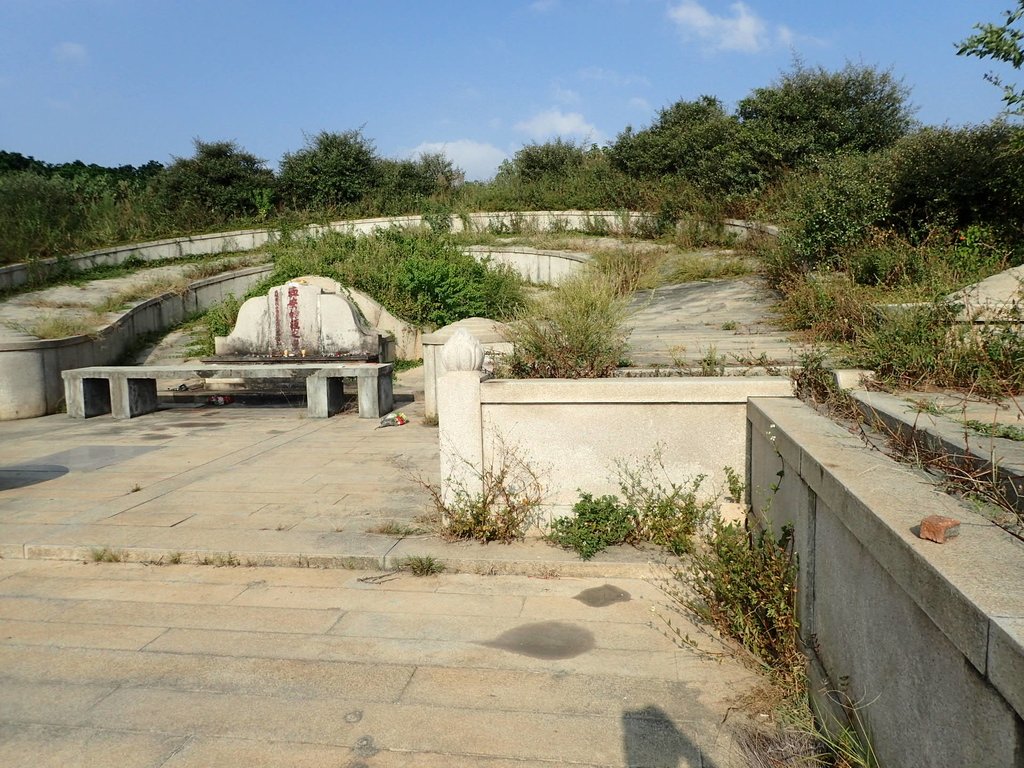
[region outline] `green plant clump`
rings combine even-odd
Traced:
[[[545,492],[540,472],[526,460],[520,448],[499,438],[495,442],[492,460],[482,469],[472,468],[472,479],[462,483],[453,481],[448,498],[437,485],[418,479],[416,480],[431,496],[434,517],[439,523],[440,534],[447,539],[509,543],[525,538],[527,530],[536,523]]]
[[[284,240],[272,248],[275,266],[274,272],[251,291],[250,295],[264,294],[269,287],[303,275],[314,274],[332,278],[344,285],[366,292],[396,316],[418,325],[437,328],[474,315],[503,320],[509,318],[524,303],[520,278],[507,267],[479,262],[460,248],[452,236],[427,230],[415,231],[395,227],[367,236],[331,233],[319,238]]]
[[[582,560],[588,560],[608,547],[626,542],[633,538],[636,532],[634,510],[620,504],[616,496],[606,495],[596,499],[589,493],[581,493],[579,501],[573,506],[573,515],[554,519],[547,535],[548,540],[564,548],[576,551]]]
[[[700,489],[706,477],[701,474],[685,483],[676,483],[668,478],[659,448],[635,464],[620,462],[615,465],[622,502],[617,496],[605,495],[595,500],[590,493],[582,493],[573,510],[574,516],[554,519],[548,536],[549,540],[565,548],[574,550],[585,560],[607,547],[623,543],[637,544],[648,542],[664,547],[674,554],[681,555],[692,550],[694,536],[718,505],[715,497],[701,498]]]
[[[400,565],[400,569],[407,570],[417,577],[422,577],[439,574],[445,571],[446,567],[443,563],[432,556],[428,555],[410,555],[403,560]]]

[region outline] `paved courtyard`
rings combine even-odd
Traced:
[[[201,407],[168,409],[125,422],[105,416],[79,422],[60,415],[0,425],[0,765],[69,766],[484,766],[734,766],[729,730],[741,716],[728,709],[757,679],[708,639],[708,655],[677,643],[664,620],[691,637],[702,637],[656,585],[666,573],[652,553],[621,547],[587,563],[540,540],[510,546],[444,542],[426,533],[390,535],[371,532],[387,522],[417,527],[429,497],[413,478],[438,479],[437,431],[422,421],[422,401],[409,402],[414,386],[396,388],[412,424],[387,429],[349,413],[324,420],[306,420],[304,408]],[[428,578],[389,572],[411,555],[435,556],[450,572]],[[123,562],[92,562],[105,555]]]
[[[383,766],[520,768],[533,765],[633,766],[732,766],[724,717],[731,701],[751,684],[751,674],[732,662],[720,663],[679,647],[663,633],[664,596],[644,580],[461,575],[422,577],[337,569],[229,568],[4,560],[0,562],[0,764],[44,766],[197,766]]]

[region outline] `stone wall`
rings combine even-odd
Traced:
[[[933,479],[866,447],[860,439],[796,400],[752,399],[747,409],[748,485],[753,510],[767,510],[762,520],[777,531],[785,524],[793,524],[799,569],[798,613],[801,639],[810,661],[812,695],[823,709],[841,715],[834,701],[843,697],[855,705],[882,766],[969,766],[981,768],[1024,764],[1024,544],[935,487]],[[931,513],[961,519],[961,534],[942,545],[917,538],[913,529]]]
[[[666,379],[514,380],[481,381],[479,372],[446,373],[439,382],[437,395],[442,466],[474,468],[476,474],[497,462],[502,446],[511,447],[545,476],[547,516],[565,514],[577,499],[579,489],[597,494],[619,493],[615,472],[616,461],[636,462],[651,456],[660,448],[669,478],[680,483],[701,474],[708,476],[704,486],[709,495],[725,488],[724,466],[738,470],[745,465],[744,422],[748,397],[792,397],[792,384],[786,377],[682,377]]]
[[[19,263],[0,267],[0,293],[27,284],[33,273],[41,277],[66,268],[79,271],[94,267],[122,263],[130,258],[145,262],[253,250],[264,246],[276,238],[277,232],[271,229],[254,229],[180,237],[114,247],[67,255],[57,259],[41,259],[31,264]],[[612,233],[620,232],[631,222],[635,224],[645,218],[644,214],[607,211],[557,211],[553,212],[483,212],[451,217],[452,231],[522,230],[579,229],[599,226]],[[319,236],[331,231],[358,234],[370,234],[376,230],[399,226],[423,226],[422,216],[415,215],[338,221],[323,225],[314,224],[299,228],[296,235]]]
[[[255,250],[273,241],[278,233],[271,229],[254,229],[180,237],[120,246],[64,256],[59,259],[42,259],[31,264],[19,263],[0,267],[0,293],[25,285],[33,274],[44,276],[58,270],[68,268],[78,271],[97,266],[119,264],[129,259],[137,259],[145,262],[194,256]],[[564,211],[516,212],[483,212],[451,217],[451,231],[535,231],[566,230],[589,231],[596,229],[616,234],[641,224],[648,215],[631,211]],[[424,222],[420,215],[337,221],[323,225],[310,225],[298,229],[297,235],[319,236],[331,231],[364,234],[394,226],[422,226]],[[724,221],[725,230],[742,238],[754,231],[776,235],[777,228],[756,223],[730,219]]]

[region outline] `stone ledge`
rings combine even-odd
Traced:
[[[911,404],[895,396],[880,392],[852,392],[854,401],[869,425],[915,441],[930,451],[956,458],[970,457],[977,467],[996,472],[1007,496],[1014,501],[1019,511],[1024,512],[1024,443],[1003,438],[978,436],[968,429],[947,417],[924,413]]]
[[[489,380],[481,387],[481,402],[488,404],[572,403],[577,404],[610,403],[744,403],[751,397],[792,397],[792,382],[786,377],[676,377],[663,379],[640,378]]]
[[[937,491],[925,475],[874,452],[847,431],[796,400],[753,399],[747,407],[751,432],[772,433],[775,446],[791,471],[796,470],[802,480],[938,628],[997,690],[1023,691],[1024,655],[1024,544],[946,494]],[[962,535],[945,546],[917,539],[912,530],[922,517],[931,513],[953,516],[963,521]],[[1024,713],[1024,695],[1007,698],[1019,714]]]

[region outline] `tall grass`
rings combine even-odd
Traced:
[[[530,302],[513,323],[509,335],[515,350],[500,362],[499,374],[515,378],[592,378],[609,376],[625,357],[629,330],[626,324],[629,316],[628,300],[622,296],[617,283],[599,274],[587,272],[568,280],[553,290]]]

